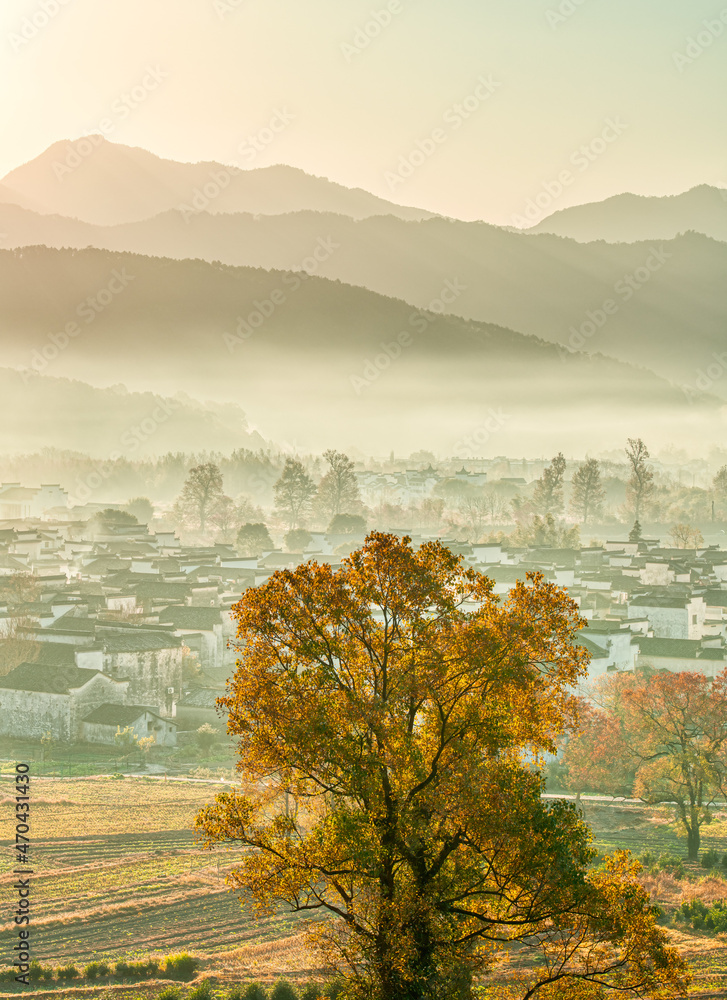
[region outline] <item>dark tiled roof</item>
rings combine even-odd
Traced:
[[[713,589],[707,591],[701,595],[703,598],[706,604],[711,606],[727,608],[727,590],[719,590]]]
[[[95,709],[83,718],[83,722],[115,726],[129,726],[136,722],[147,712],[159,718],[158,714],[151,707],[145,706],[124,705],[109,703],[105,703]]]
[[[184,600],[191,595],[191,590],[187,583],[167,583],[156,581],[150,581],[148,582],[141,582],[132,584],[134,592],[141,598],[160,598],[166,600]]]
[[[703,647],[697,656],[701,659],[714,660],[724,660],[725,656],[725,652],[722,648],[714,647]]]
[[[600,646],[580,633],[574,640],[576,644],[586,649],[591,655],[593,659],[608,659],[608,652]]]
[[[724,652],[721,648],[709,647],[703,647],[699,640],[693,640],[658,638],[644,638],[638,637],[638,644],[642,656],[666,657],[674,657],[690,659],[702,659],[719,660],[724,658]]]
[[[639,637],[638,642],[641,654],[645,655],[696,658],[698,651],[701,647],[699,640],[693,640],[658,638],[643,638]]]
[[[618,621],[606,619],[591,619],[586,630],[596,633],[622,633],[629,634],[629,629],[625,626],[623,621]]]
[[[101,631],[97,637],[99,642],[103,645],[105,651],[110,653],[119,652],[143,652],[180,647],[182,640],[169,633],[160,633],[154,632],[125,630],[120,632]]]
[[[496,582],[501,584],[510,583],[514,584],[518,581],[526,582],[526,573],[531,572],[542,572],[545,580],[554,580],[554,575],[551,571],[536,567],[530,564],[513,566],[496,564],[492,566],[488,566],[485,572],[485,575]]]
[[[675,597],[671,598],[667,597],[654,597],[648,596],[633,597],[629,602],[629,606],[643,607],[662,608],[685,609],[691,598],[687,597]]]
[[[191,606],[170,606],[159,612],[159,623],[171,623],[177,628],[185,629],[210,630],[216,625],[221,624],[221,616],[220,609],[216,607],[207,608]]]
[[[44,641],[38,643],[38,654],[34,662],[49,665],[64,666],[62,665],[75,666],[75,653],[78,647],[73,644],[67,643],[57,643]],[[83,650],[88,649],[87,645]]]
[[[215,709],[217,700],[224,693],[220,689],[214,688],[203,688],[192,691],[178,702],[178,706],[200,708],[210,708]]]
[[[22,663],[0,680],[0,689],[65,694],[73,688],[80,688],[101,671],[81,668],[75,666],[38,663]]]
[[[0,492],[0,502],[8,501],[27,500],[32,500],[40,492],[38,488],[19,487],[8,488]]]
[[[69,611],[48,626],[48,630],[79,632],[85,634],[94,634],[97,622],[95,618],[91,618],[74,615],[73,611]]]

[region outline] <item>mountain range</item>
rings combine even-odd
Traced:
[[[384,449],[429,446],[451,453],[539,453],[557,446],[584,452],[636,433],[666,441],[719,441],[727,387],[724,327],[727,311],[726,203],[718,189],[704,186],[668,199],[622,195],[602,203],[558,211],[527,232],[452,219],[395,204],[285,165],[244,170],[213,162],[182,164],[96,137],[56,144],[0,181],[0,330],[4,347],[2,364],[18,367],[26,398],[48,380],[83,379],[87,417],[75,417],[73,391],[54,387],[48,396],[78,439],[82,423],[115,411],[115,399],[94,397],[92,388],[123,383],[134,393],[213,399],[225,412],[199,407],[192,423],[211,448],[232,439],[247,446],[246,412],[260,429],[257,437],[294,448],[352,444],[367,453],[379,441]],[[144,447],[168,447],[161,433]],[[14,406],[23,396],[6,392]]]
[[[332,437],[364,448],[370,437],[412,447],[423,438],[448,454],[469,450],[463,439],[487,426],[493,412],[507,417],[487,431],[487,442],[528,443],[539,451],[558,439],[572,443],[586,432],[603,447],[620,425],[623,435],[645,425],[660,436],[680,434],[692,423],[719,414],[718,400],[708,394],[693,400],[651,372],[600,355],[566,351],[542,340],[494,325],[412,308],[410,304],[358,287],[301,272],[232,267],[198,260],[174,260],[90,249],[81,251],[30,247],[0,253],[0,300],[3,304],[4,361],[26,372],[81,379],[93,385],[124,382],[130,389],[233,401],[254,417],[264,437],[285,445],[318,447]]]
[[[457,290],[439,308],[467,319],[489,322],[558,343],[566,348],[601,353],[648,368],[678,384],[694,385],[700,369],[713,363],[713,353],[724,347],[724,323],[727,312],[727,244],[692,232],[669,240],[614,245],[603,241],[585,244],[547,234],[522,235],[485,224],[435,218],[412,223],[389,216],[377,216],[357,221],[343,215],[306,211],[270,216],[202,213],[186,222],[176,210],[124,226],[98,227],[56,216],[43,216],[15,206],[0,205],[0,228],[7,248],[41,244],[52,247],[99,248],[184,260],[188,258],[276,270],[302,269],[400,299],[420,308],[436,307],[450,282]],[[716,380],[713,392],[727,398],[727,380]],[[610,313],[603,312],[605,302],[613,303]]]

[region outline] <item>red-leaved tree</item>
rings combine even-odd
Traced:
[[[677,818],[687,838],[688,856],[692,861],[698,859],[701,826],[709,817],[709,810],[715,799],[724,795],[727,787],[727,670],[714,679],[700,673],[663,671],[614,674],[602,681],[597,694],[602,709],[590,708],[582,714],[582,727],[570,740],[564,755],[570,787],[580,790],[586,787],[613,794],[630,793],[650,804],[669,803],[675,806]]]

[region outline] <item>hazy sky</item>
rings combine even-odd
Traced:
[[[248,167],[285,162],[404,203],[421,205],[458,217],[508,223],[565,170],[570,178],[552,208],[599,199],[618,192],[675,193],[702,182],[727,185],[727,7],[708,0],[266,0],[4,0],[0,9],[1,175],[44,150],[51,142],[93,132],[106,119],[107,137],[181,160],[215,159]]]

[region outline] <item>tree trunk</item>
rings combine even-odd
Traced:
[[[700,829],[698,823],[694,822],[687,830],[688,859],[691,861],[698,861],[699,857],[700,839]]]

